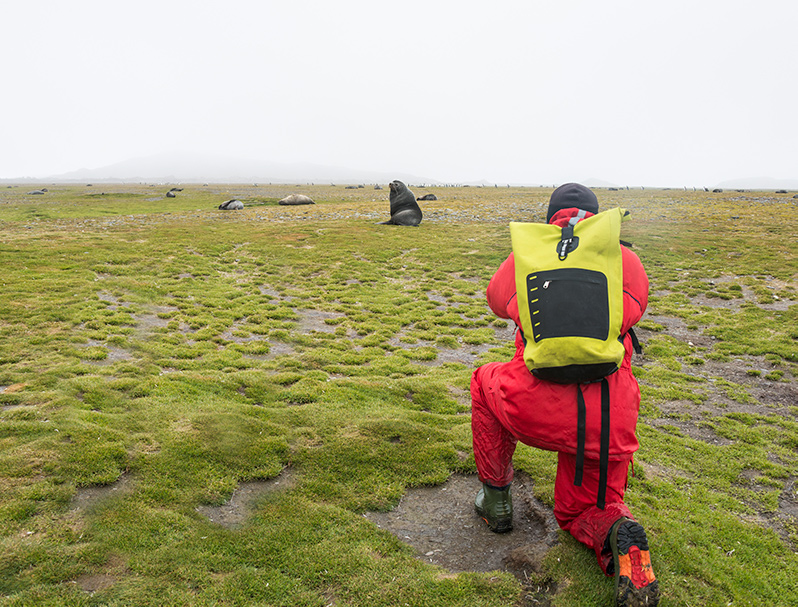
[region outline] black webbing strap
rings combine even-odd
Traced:
[[[606,503],[606,492],[608,468],[610,433],[610,412],[609,381],[604,377],[601,381],[601,424],[599,464],[599,484],[596,506],[603,510]],[[574,485],[581,486],[583,478],[586,425],[586,407],[581,385],[577,384],[577,404],[578,408],[577,429],[577,446]]]
[[[577,442],[576,465],[574,484],[576,486],[581,486],[583,473],[584,463],[585,432],[586,428],[586,408],[583,394],[581,389],[581,385],[577,384],[577,404],[578,408],[577,429]]]
[[[628,333],[632,340],[633,349],[635,353],[639,355],[643,353],[643,349],[634,330],[630,327]]]
[[[578,238],[574,238],[574,225],[569,224],[561,228],[561,241],[557,244],[556,249],[560,261],[564,261],[570,252],[576,248],[578,242]]]
[[[610,404],[609,381],[604,377],[601,381],[601,426],[600,449],[600,470],[597,506],[603,510],[605,506],[607,481],[610,434]]]

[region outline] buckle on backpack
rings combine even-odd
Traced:
[[[561,240],[557,245],[556,250],[560,261],[564,261],[569,253],[573,251],[578,247],[579,241],[579,237],[575,237],[573,234],[574,230],[573,226],[569,225],[562,228],[562,233]]]

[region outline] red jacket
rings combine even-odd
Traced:
[[[548,382],[534,377],[528,370],[523,360],[523,341],[520,330],[516,332],[516,352],[511,362],[491,370],[494,379],[485,383],[492,397],[504,401],[508,416],[516,427],[510,430],[523,442],[545,449],[576,453],[577,437],[577,386]],[[608,377],[610,388],[610,459],[619,459],[637,450],[638,443],[635,432],[640,400],[639,387],[631,371],[632,342],[630,336],[626,335],[624,342],[626,352],[619,370]],[[640,320],[647,306],[649,281],[637,254],[622,246],[623,281],[624,297],[622,330],[624,334]],[[487,300],[492,311],[500,317],[513,320],[519,328],[520,322],[516,291],[514,257],[511,253],[492,278],[487,289]],[[583,385],[587,411],[585,456],[598,460],[601,418],[600,407],[600,383]],[[553,216],[550,223],[562,226],[576,213],[577,209],[563,209]]]

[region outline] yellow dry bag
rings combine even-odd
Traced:
[[[616,371],[623,360],[624,350],[621,333],[623,314],[623,281],[620,224],[629,215],[625,209],[615,208],[586,218],[583,210],[565,227],[535,223],[510,223],[519,311],[525,344],[524,360],[531,372],[542,379],[563,383],[584,383],[598,380]]]

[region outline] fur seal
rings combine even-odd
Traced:
[[[242,202],[236,199],[231,199],[221,204],[218,208],[221,210],[241,210],[245,207]]]
[[[277,203],[280,205],[295,205],[316,204],[310,197],[300,194],[292,194],[282,199]]]
[[[422,212],[418,204],[412,191],[408,189],[404,183],[398,180],[394,180],[389,184],[390,192],[390,211],[391,217],[389,221],[381,222],[381,225],[389,225],[418,226],[422,219]]]
[[[416,199],[418,201],[436,201],[438,200],[436,195],[432,194],[427,194],[423,196]]]

